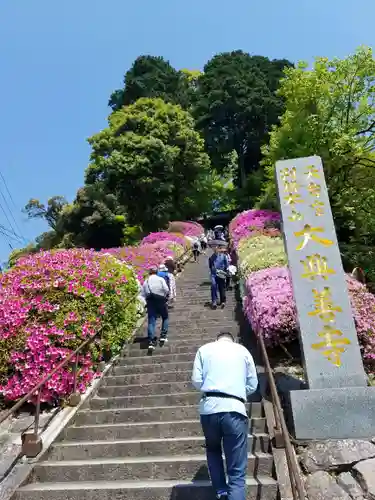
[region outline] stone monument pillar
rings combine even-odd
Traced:
[[[325,181],[321,157],[311,157],[280,161],[276,163],[276,176],[282,216],[284,237],[299,322],[300,340],[308,386],[308,390],[291,391],[290,396],[295,435],[297,439],[314,439],[366,437],[375,435],[375,388],[368,387],[352,313]]]

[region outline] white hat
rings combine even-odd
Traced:
[[[158,270],[161,271],[168,271],[168,268],[164,265],[166,264],[160,264]]]

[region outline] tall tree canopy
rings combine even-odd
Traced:
[[[205,152],[203,140],[194,129],[194,121],[190,114],[177,105],[165,102],[161,99],[140,98],[135,103],[113,113],[109,118],[109,127],[89,139],[92,148],[91,161],[86,173],[86,184],[100,184],[106,192],[114,194],[117,198],[120,205],[125,207],[131,225],[141,225],[146,232],[161,227],[172,218],[184,218],[198,216],[210,203],[209,185],[210,169],[209,158]]]
[[[276,204],[276,191],[274,177],[274,165],[277,160],[312,155],[318,155],[322,157],[339,239],[345,243],[375,245],[375,75],[375,62],[371,49],[361,48],[354,54],[345,59],[336,59],[318,58],[312,70],[307,70],[307,65],[301,62],[296,69],[288,69],[286,79],[281,83],[280,96],[285,100],[286,109],[279,126],[272,131],[269,146],[264,148],[265,159],[264,163],[268,174],[268,179],[261,202],[263,206]]]
[[[161,57],[146,55],[137,58],[130,69],[126,73],[124,79],[124,88],[115,91],[110,95],[109,105],[115,112],[123,106],[135,103],[138,99],[146,97],[153,98],[159,97],[168,102],[178,104],[187,109],[190,105],[192,88],[194,87],[199,72],[189,71],[185,70],[179,71],[172,67],[168,61]]]
[[[239,50],[220,54],[215,56],[206,64],[203,74],[199,79],[194,110],[194,114],[197,120],[197,126],[203,133],[207,148],[215,168],[220,171],[226,166],[228,156],[234,149],[238,156],[238,168],[235,181],[238,186],[243,187],[248,174],[257,170],[261,159],[261,146],[267,142],[272,125],[276,123],[283,109],[283,100],[274,93],[283,74],[283,68],[292,64],[285,60],[271,61],[267,58],[259,56],[252,56]]]

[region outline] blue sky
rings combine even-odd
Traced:
[[[374,1],[362,0],[359,8],[353,0],[285,0],[265,0],[256,2],[249,0],[189,0],[146,0],[135,2],[123,0],[0,0],[0,44],[1,66],[0,91],[0,171],[4,176],[17,208],[13,214],[23,235],[29,240],[47,228],[43,223],[26,221],[20,210],[31,196],[44,201],[57,193],[72,200],[78,187],[82,185],[89,154],[86,138],[105,127],[108,113],[107,102],[111,91],[121,86],[124,73],[139,54],[163,55],[177,68],[200,69],[215,53],[239,49],[273,58],[311,61],[318,55],[343,57],[362,44],[373,46],[375,36],[373,25],[375,6]],[[5,259],[9,251],[8,242],[0,234],[0,261]],[[0,225],[10,226],[0,209]]]

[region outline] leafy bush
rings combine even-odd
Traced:
[[[244,238],[239,241],[238,252],[240,264],[240,271],[242,276],[246,277],[252,272],[267,268],[283,266],[287,264],[287,257],[284,248],[282,237],[271,237],[262,235],[260,236],[256,236]]]
[[[278,224],[280,221],[280,215],[279,213],[266,210],[260,210],[252,209],[240,213],[232,220],[229,226],[229,230],[231,238],[235,247],[237,247],[241,239],[251,236],[254,231],[263,229],[273,224]]]
[[[95,364],[103,352],[117,353],[126,339],[130,337],[136,321],[136,302],[131,300],[137,290],[137,282],[131,269],[110,256],[87,250],[76,249],[70,250],[43,252],[20,259],[12,269],[0,277],[0,375],[2,384],[0,391],[7,400],[16,400],[23,396],[37,384],[43,376],[49,372],[87,338],[101,331],[95,344],[78,358],[78,390],[83,392],[95,375]],[[67,396],[73,388],[73,374],[70,366],[63,369],[44,385],[40,400],[53,403]]]
[[[289,272],[286,267],[281,267],[262,270],[251,274],[246,281],[247,296],[244,301],[244,311],[255,333],[261,331],[263,332],[266,344],[270,346],[275,346],[292,341],[297,337],[297,316]],[[347,275],[347,284],[355,323],[364,361],[368,367],[373,367],[375,359],[375,297],[367,291],[365,286]]]
[[[158,243],[164,241],[169,242],[173,242],[183,247],[187,248],[190,244],[187,238],[185,238],[184,234],[180,233],[162,232],[155,232],[148,235],[141,241],[141,245],[147,244]]]

